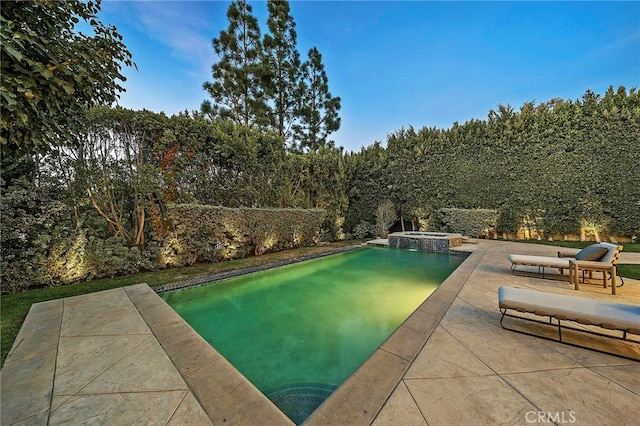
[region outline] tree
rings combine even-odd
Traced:
[[[87,202],[105,223],[108,235],[120,238],[130,246],[136,246],[143,250],[145,244],[148,213],[156,207],[157,199],[156,195],[162,193],[162,180],[158,169],[150,160],[150,148],[167,123],[166,116],[147,111],[137,112],[121,108],[97,108],[90,111],[85,137],[77,148],[66,153],[69,163],[74,169],[76,200],[76,209]]]
[[[126,81],[120,72],[122,64],[132,66],[131,56],[114,26],[104,24],[98,20],[97,14],[100,9],[100,0],[84,2],[80,0],[58,1],[33,0],[16,2],[3,2],[0,14],[1,74],[0,93],[2,101],[1,124],[1,141],[3,155],[31,153],[35,151],[46,152],[73,141],[84,127],[83,111],[91,106],[113,103],[123,89],[117,81]],[[88,35],[76,30],[76,25],[82,20],[91,27],[93,35]]]
[[[271,125],[286,142],[291,136],[290,130],[295,119],[296,105],[299,101],[300,95],[301,65],[300,56],[296,46],[297,42],[297,35],[295,29],[295,23],[291,15],[288,1],[268,0],[267,5],[269,16],[267,23],[270,33],[264,36],[264,57],[270,77],[267,81],[267,88],[268,98],[272,101]]]
[[[423,170],[422,167],[426,159],[424,153],[428,152],[428,145],[418,143],[419,136],[411,126],[408,130],[403,129],[387,136],[387,154],[388,162],[387,166],[388,186],[391,200],[397,208],[400,215],[400,220],[403,231],[406,218],[410,220],[415,223],[414,216],[422,197],[421,196],[425,190],[423,182],[429,178],[430,170]],[[421,130],[420,135],[425,132]]]
[[[396,221],[397,217],[394,204],[389,200],[384,200],[378,207],[376,211],[376,225],[380,233],[382,237]]]
[[[388,157],[386,149],[379,142],[375,143],[367,147],[363,147],[358,153],[352,153],[345,155],[345,192],[348,199],[348,207],[345,213],[345,229],[350,232],[361,222],[365,222],[371,225],[375,223],[375,214],[377,206],[385,199],[390,198],[389,182]]]
[[[327,77],[320,52],[314,47],[308,51],[308,59],[303,65],[304,79],[302,85],[303,93],[299,107],[300,124],[295,126],[295,132],[301,148],[314,152],[324,146],[334,144],[327,139],[331,133],[339,129],[341,121],[338,115],[341,106],[339,97],[333,97],[329,90]]]
[[[209,115],[219,115],[230,118],[238,124],[248,127],[265,125],[267,121],[267,108],[264,90],[264,82],[266,75],[262,60],[262,45],[259,26],[256,18],[252,13],[252,7],[244,0],[238,0],[231,3],[227,12],[229,23],[228,29],[221,31],[220,36],[212,41],[214,51],[219,56],[220,60],[212,66],[213,82],[204,82],[203,87],[213,98],[213,104],[209,101],[204,101],[201,107],[202,112]]]

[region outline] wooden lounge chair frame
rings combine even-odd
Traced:
[[[503,329],[520,333],[573,346],[634,360],[640,360],[640,350],[635,357],[622,354],[609,352],[575,343],[564,341],[562,335],[562,328],[570,330],[638,344],[640,349],[640,340],[629,339],[629,334],[640,335],[640,306],[622,304],[610,302],[604,302],[575,296],[571,296],[510,287],[500,287],[498,292],[499,308],[502,315],[499,323]],[[505,326],[504,321],[505,317],[509,317],[532,322],[542,325],[557,327],[558,339],[553,338]],[[622,336],[601,333],[591,330],[568,326],[561,321],[600,327],[609,330],[622,331]],[[619,319],[613,315],[595,314],[589,311],[601,306],[604,311],[632,311],[631,318]],[[529,313],[539,316],[550,317],[548,322],[507,313],[510,310],[522,313]],[[564,306],[577,303],[579,307],[572,311]],[[543,303],[535,299],[541,299]],[[547,306],[543,306],[545,301]]]
[[[595,262],[580,261],[575,259],[573,254],[558,252],[557,257],[549,256],[527,255],[518,255],[510,254],[509,259],[511,262],[511,270],[512,274],[522,276],[536,276],[536,272],[518,271],[517,267],[521,265],[526,266],[533,266],[538,268],[538,274],[541,278],[560,279],[575,280],[577,290],[577,282],[580,275],[582,276],[582,283],[587,283],[584,269],[582,269],[582,274],[579,274],[581,262],[587,265]],[[609,266],[616,266],[620,256],[623,246],[609,243],[600,243],[601,246],[607,248],[608,252],[603,258],[602,264]],[[608,268],[603,273],[603,280],[606,288],[606,283],[614,281],[610,271],[615,269]],[[559,269],[559,274],[545,274],[545,268]],[[618,275],[620,284],[616,286],[621,288],[624,284],[624,278]],[[593,271],[586,268],[589,271],[588,278],[593,280]],[[564,269],[570,271],[569,275],[564,275]],[[572,277],[572,267],[576,275]]]

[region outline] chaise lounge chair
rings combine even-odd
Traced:
[[[557,257],[549,256],[510,254],[508,257],[511,263],[511,269],[513,274],[531,274],[534,272],[518,270],[518,266],[532,266],[538,268],[537,274],[541,274],[542,278],[550,277],[546,272],[546,268],[556,269],[559,270],[559,274],[551,274],[551,278],[555,278],[559,276],[570,278],[572,267],[575,274],[579,272],[581,263],[593,266],[595,261],[603,266],[603,279],[605,286],[608,280],[613,278],[611,271],[615,271],[615,269],[623,247],[618,244],[604,243],[595,244],[588,246],[573,256],[568,256],[559,251]],[[589,278],[592,278],[592,270],[589,268]],[[569,275],[564,275],[564,270],[570,271]],[[621,285],[625,282],[620,277]],[[583,271],[583,283],[584,281],[584,269]],[[575,278],[577,286],[577,274]],[[607,268],[613,266],[614,268]]]
[[[640,340],[629,339],[629,334],[640,336],[640,305],[623,304],[532,290],[500,286],[498,293],[499,308],[502,314],[500,324],[504,329],[556,341],[567,344],[625,357],[636,360],[640,360]],[[628,342],[633,346],[622,353],[608,352],[580,344],[581,340],[570,342],[563,340],[562,328],[574,331],[584,332]],[[558,334],[558,340],[543,335],[505,326],[504,322],[505,316],[534,322],[542,326],[546,325],[557,326]],[[566,326],[568,322],[600,327],[601,329],[622,331],[621,336],[596,332],[591,329]],[[548,322],[539,321],[534,318],[528,318],[506,312],[511,311],[522,313],[529,313],[550,318]],[[557,324],[553,323],[554,318]]]

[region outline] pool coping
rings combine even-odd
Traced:
[[[471,252],[467,257],[452,273],[368,358],[303,424],[308,425],[342,424],[359,425],[371,424],[416,357],[422,349],[483,255],[478,252]],[[129,295],[163,348],[193,392],[212,421],[228,421],[232,419],[243,424],[294,424],[265,396],[236,369],[212,346],[201,337],[167,304],[157,295]],[[262,267],[239,271],[235,276],[270,268]],[[315,258],[346,251],[340,250],[310,258]],[[206,278],[224,276],[218,279],[230,278],[224,274],[217,274]],[[358,250],[362,246],[351,246],[350,250]],[[283,266],[273,263],[270,267]]]

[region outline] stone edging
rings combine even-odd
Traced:
[[[356,250],[362,248],[362,245],[356,245],[352,246],[348,246],[327,252],[309,255],[294,259],[284,260],[264,265],[223,272],[215,274],[197,277],[164,285],[157,286],[151,288],[158,294],[170,291],[207,284],[213,282],[261,271],[273,268],[287,265],[340,253]]]

